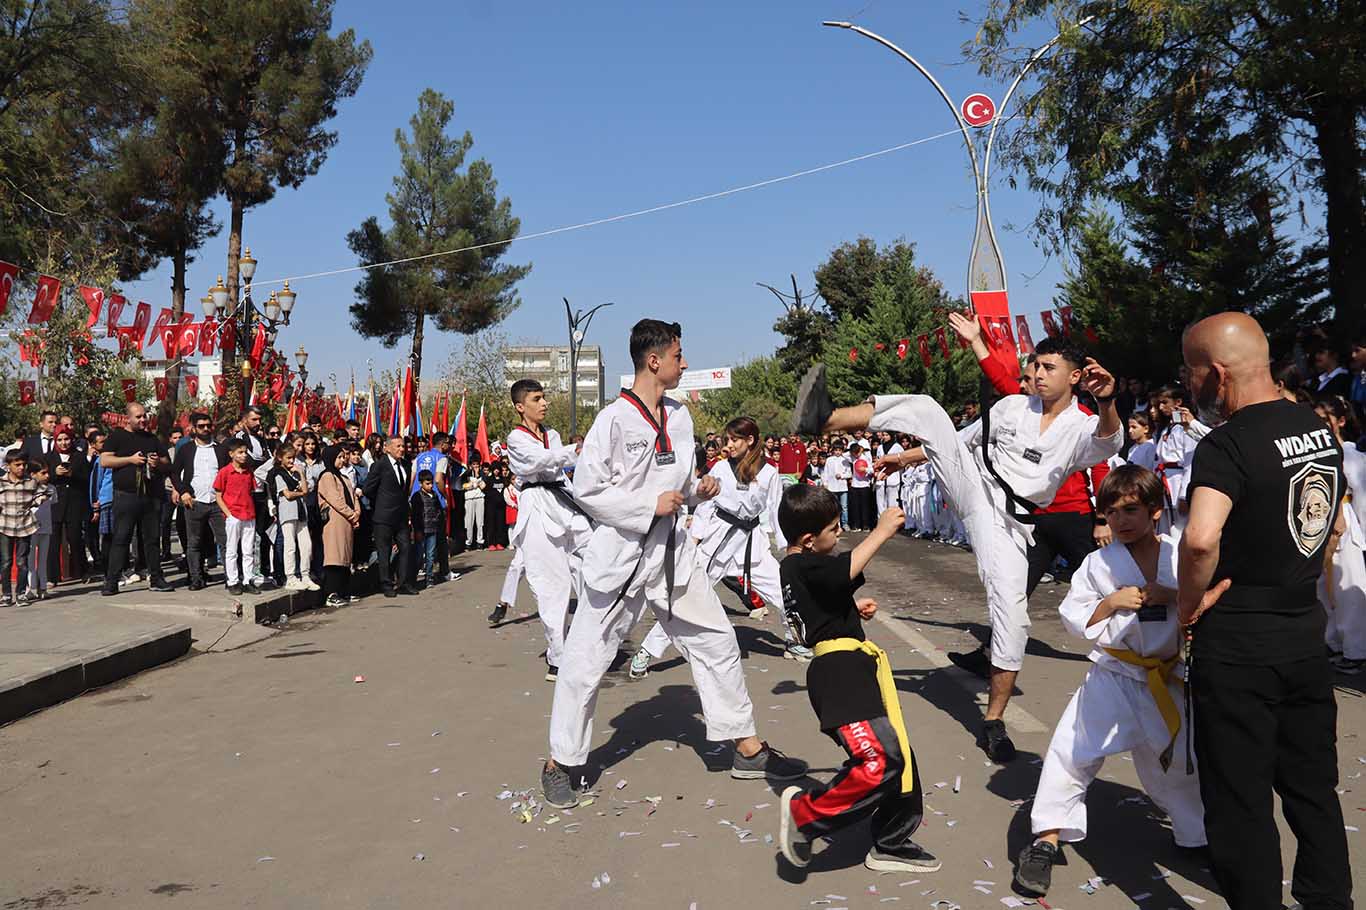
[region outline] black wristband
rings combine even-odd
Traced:
[[[1103,404],[1114,402],[1115,394],[1113,394],[1106,396],[1093,395],[1093,397],[1098,403]]]
[[[1093,522],[1095,526],[1108,526],[1107,520],[1103,516],[1097,515],[1093,515]]]

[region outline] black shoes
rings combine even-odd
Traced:
[[[149,586],[149,590],[154,592],[165,593],[173,592],[175,588],[164,580],[152,582]]]
[[[946,656],[955,665],[964,670],[984,679],[990,679],[991,673],[991,664],[985,646],[970,652],[948,652]]]
[[[490,627],[495,627],[501,624],[506,618],[509,608],[508,604],[500,602],[487,617],[487,621]]]
[[[1051,884],[1051,871],[1060,853],[1059,847],[1042,840],[1035,840],[1023,849],[1018,858],[1015,882],[1023,891],[1038,897],[1046,896]]]
[[[419,591],[411,585],[404,585],[398,589],[398,593],[403,595],[414,596],[419,594]]]
[[[386,598],[397,598],[399,593],[396,589],[390,588],[386,588],[383,593]]]
[[[789,433],[812,436],[821,434],[834,409],[826,385],[826,368],[824,364],[815,364],[807,371],[800,384],[789,428]]]
[[[1008,733],[1002,720],[986,720],[983,726],[983,739],[981,744],[988,757],[995,763],[1004,764],[1014,760],[1016,756],[1016,749]]]
[[[888,872],[932,873],[940,870],[942,863],[936,856],[911,840],[894,849],[882,849],[876,846],[872,847],[866,856],[864,862],[865,867],[873,871]]]
[[[188,589],[191,591],[199,591],[205,589],[207,585],[202,579],[197,579],[189,582]]]

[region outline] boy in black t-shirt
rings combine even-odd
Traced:
[[[938,859],[911,840],[923,817],[923,797],[913,752],[908,743],[887,655],[865,638],[861,620],[873,617],[878,606],[872,598],[854,599],[854,592],[864,583],[863,570],[876,551],[904,526],[904,513],[899,507],[885,510],[871,534],[851,552],[834,555],[841,529],[840,505],[831,492],[819,487],[796,485],[785,490],[778,514],[779,525],[790,546],[780,566],[784,610],[802,643],[816,654],[808,669],[808,694],[822,729],[849,753],[849,758],[831,783],[807,793],[790,786],[780,799],[780,848],[784,857],[799,869],[810,861],[812,840],[871,816],[873,843],[864,865],[875,871],[934,872],[941,867]]]

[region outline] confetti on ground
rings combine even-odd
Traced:
[[[994,866],[991,860],[984,858],[982,861],[988,869],[994,869]]]
[[[958,794],[961,790],[961,784],[962,780],[961,775],[956,776],[953,787],[953,792]]]
[[[983,886],[978,885],[974,886],[974,890],[976,890],[984,894],[988,894],[988,895],[992,893],[991,889],[987,888]]]
[[[677,842],[669,842],[665,843],[661,843],[661,847],[666,848],[672,848],[681,846],[681,843]]]
[[[274,861],[276,857],[270,856],[262,856],[257,859],[256,863],[269,862]]]
[[[620,790],[624,789],[628,785],[628,781],[626,779],[622,779],[615,784],[615,789]]]
[[[453,826],[449,826],[449,830],[456,833],[459,833],[461,829],[457,827]]]
[[[439,772],[441,769],[438,767],[431,769],[430,774],[434,774]]]
[[[762,803],[754,806],[754,810],[762,810],[770,807],[771,803]]]
[[[945,824],[951,828],[957,825],[957,820],[950,820]]]
[[[391,742],[386,744],[387,747],[398,747],[402,744],[399,742]]]
[[[619,839],[623,839],[629,837],[640,836],[643,832],[635,831],[623,831],[619,833]]]
[[[986,880],[974,880],[973,884],[976,885],[995,886],[997,882]]]
[[[1195,896],[1187,895],[1181,895],[1182,899],[1186,901],[1192,902],[1198,904],[1204,904],[1206,901],[1203,899]]]
[[[365,677],[362,675],[356,675],[353,681],[358,684],[363,683],[366,681]]]
[[[911,885],[919,884],[921,880],[917,879],[899,883],[899,887],[903,887]]]
[[[413,856],[414,861],[423,861],[427,858],[424,853],[418,853]]]

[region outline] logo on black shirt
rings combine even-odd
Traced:
[[[1338,472],[1332,467],[1310,462],[1292,478],[1289,489],[1287,518],[1293,539],[1303,556],[1308,557],[1318,551],[1328,534],[1335,507],[1338,501]]]

